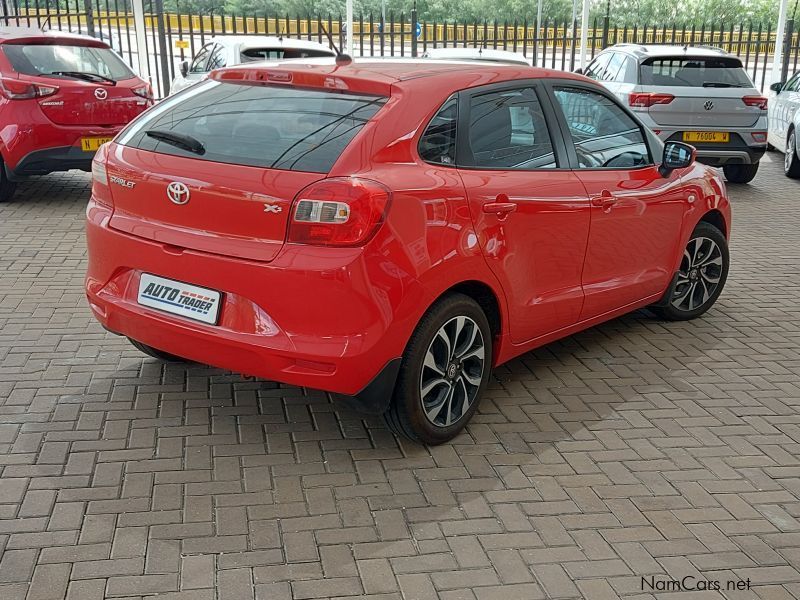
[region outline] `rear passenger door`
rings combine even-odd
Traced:
[[[511,338],[514,343],[522,343],[577,323],[583,301],[581,274],[590,226],[590,205],[584,187],[569,166],[564,142],[557,127],[553,131],[554,113],[539,83],[514,83],[486,86],[460,94],[457,163],[466,191],[474,224],[485,259],[503,287],[508,303]]]
[[[580,316],[581,320],[590,319],[664,292],[669,284],[674,272],[683,217],[690,204],[677,170],[664,179],[658,171],[654,154],[661,151],[660,145],[651,148],[643,126],[606,92],[593,86],[573,81],[547,83],[558,113],[559,123],[566,139],[569,160],[591,201],[591,227],[582,279],[585,301]]]

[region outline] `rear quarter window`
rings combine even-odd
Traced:
[[[681,87],[753,87],[753,83],[745,72],[739,59],[732,57],[693,57],[678,56],[674,57],[663,57],[647,59],[640,67],[642,85]]]
[[[361,129],[386,102],[386,97],[345,93],[337,91],[273,86],[247,85],[207,81],[170,98],[147,113],[120,136],[118,141],[123,145],[160,153],[224,163],[287,170],[327,173],[347,146]],[[200,155],[153,138],[146,133],[154,130],[165,131],[193,138],[206,150]]]

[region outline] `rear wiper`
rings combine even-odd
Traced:
[[[742,87],[741,85],[722,82],[703,82],[702,87],[726,88],[737,88]]]
[[[49,74],[70,77],[87,81],[96,82],[101,81],[114,86],[117,84],[116,80],[96,73],[77,71],[54,71]]]
[[[205,155],[205,146],[198,140],[190,136],[169,131],[157,129],[152,129],[145,132],[146,135],[161,142],[167,143],[184,150],[200,155]]]

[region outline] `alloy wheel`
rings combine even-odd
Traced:
[[[698,236],[690,240],[684,252],[676,284],[671,303],[676,309],[683,311],[693,311],[707,303],[713,296],[716,289],[720,283],[723,270],[723,261],[722,252],[716,242],[709,238]]]
[[[787,145],[785,155],[784,157],[785,163],[784,167],[786,172],[789,172],[792,166],[792,162],[795,158],[795,154],[796,150],[795,141],[796,140],[794,131],[792,132],[789,137],[787,141]]]
[[[427,419],[436,427],[448,427],[458,422],[466,413],[477,397],[486,366],[485,345],[482,333],[477,323],[467,316],[458,316],[449,320],[437,331],[426,352],[419,383],[420,396]]]

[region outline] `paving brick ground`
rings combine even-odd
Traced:
[[[357,597],[426,599],[655,598],[671,599],[758,598],[774,600],[800,597],[800,183],[783,178],[776,162],[767,162],[753,185],[732,188],[735,223],[730,280],[717,308],[693,323],[662,323],[642,311],[531,353],[499,369],[469,431],[451,444],[429,450],[395,440],[379,422],[334,408],[323,394],[240,377],[202,366],[164,366],[139,354],[124,340],[106,333],[91,319],[82,294],[85,253],[81,220],[89,182],[84,174],[54,175],[23,186],[17,200],[0,208],[0,600],[92,600],[114,598],[177,600],[267,600]],[[642,576],[657,583],[687,577],[720,581],[724,591],[669,593],[642,589]],[[726,581],[750,580],[750,591],[724,592]]]

